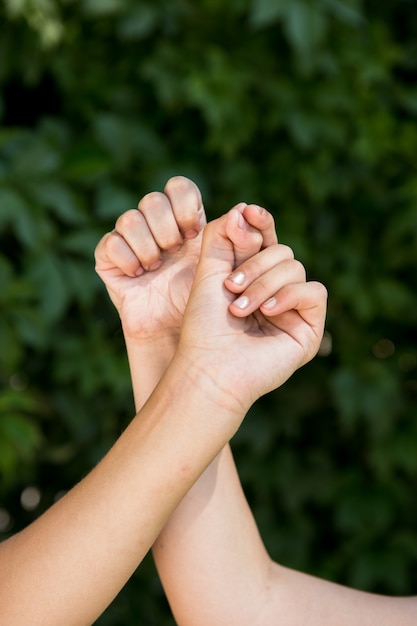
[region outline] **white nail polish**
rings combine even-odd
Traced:
[[[245,280],[245,276],[243,272],[237,272],[237,273],[230,276],[230,280],[235,284],[237,285],[241,285],[243,284]]]
[[[274,297],[272,297],[265,302],[264,302],[262,306],[267,309],[272,309],[276,304],[276,298]]]
[[[237,307],[243,310],[244,309],[248,306],[249,302],[249,298],[246,296],[241,296],[241,297],[237,299],[234,303]]]

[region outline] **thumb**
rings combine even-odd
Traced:
[[[260,231],[249,224],[243,215],[243,210],[247,205],[241,202],[223,216],[209,223],[204,229],[200,259],[197,269],[197,274],[214,272],[218,275],[223,272],[227,274],[231,272],[238,266],[261,250],[263,242],[263,237]]]
[[[210,222],[205,227],[203,233],[200,257],[196,270],[196,280],[198,281],[207,276],[227,274],[233,270],[235,261],[234,246],[227,233],[227,225],[229,218],[230,212]]]
[[[262,234],[258,229],[251,226],[245,218],[243,212],[246,207],[246,203],[240,203],[233,208],[227,215],[226,228],[226,234],[233,245],[234,253],[234,269],[260,251],[264,243]]]

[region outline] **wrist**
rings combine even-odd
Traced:
[[[166,334],[147,338],[141,338],[125,335],[125,340],[127,353],[131,375],[136,410],[140,409],[146,401],[164,374],[174,354],[178,341],[178,336]]]
[[[207,351],[185,349],[180,344],[177,349],[168,369],[177,372],[183,381],[184,389],[192,388],[199,405],[210,406],[213,417],[224,415],[230,425],[235,424],[237,430],[244,418],[250,406],[234,387],[228,383],[227,377],[216,364],[209,364],[207,356]]]
[[[161,335],[145,338],[133,337],[125,334],[124,338],[127,350],[133,353],[142,354],[148,357],[152,360],[160,360],[162,357],[170,361],[176,350],[178,344],[179,334]]]
[[[156,349],[164,350],[171,350],[173,355],[177,346],[180,334],[180,329],[172,328],[163,328],[158,330],[142,332],[141,329],[137,329],[133,332],[128,330],[122,320],[123,333],[126,345],[132,347],[136,350],[139,350],[150,353]]]

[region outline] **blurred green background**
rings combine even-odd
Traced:
[[[417,531],[417,284],[417,3],[413,0],[200,0],[3,0],[0,10],[0,535],[3,539],[27,524],[84,475],[101,458],[134,413],[123,339],[117,317],[94,270],[93,251],[100,237],[112,227],[116,218],[151,190],[161,189],[172,174],[188,175],[201,186],[209,218],[219,215],[240,200],[262,204],[275,214],[280,240],[292,246],[312,278],[322,280],[329,289],[329,311],[326,335],[320,355],[279,390],[258,402],[232,443],[244,486],[270,553],[281,563],[358,588],[393,594],[416,593]],[[101,625],[173,625],[151,558],[147,560],[97,623]]]

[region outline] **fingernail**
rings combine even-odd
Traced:
[[[160,259],[159,260],[155,262],[149,266],[149,271],[153,271],[159,268],[162,262]]]
[[[248,306],[249,302],[249,298],[246,296],[242,296],[238,298],[238,299],[234,301],[234,305],[243,310],[244,309]]]
[[[180,244],[178,244],[168,249],[167,252],[172,253],[174,253],[181,249],[182,245]]]
[[[260,206],[255,204],[256,205],[251,205],[259,212],[257,213],[261,214],[265,213],[265,209],[264,208]]]
[[[198,231],[194,229],[190,229],[184,233],[184,237],[188,239],[190,239],[195,237],[198,235]]]
[[[231,280],[234,284],[238,285],[242,285],[243,284],[245,280],[245,276],[243,272],[238,272],[234,274],[233,273],[230,277],[229,275],[229,280]]]
[[[272,309],[276,304],[276,299],[275,297],[271,297],[271,298],[264,303],[263,303],[262,307],[268,309]]]
[[[248,226],[248,224],[247,222],[241,213],[239,213],[238,216],[238,224],[239,228],[246,230]]]

